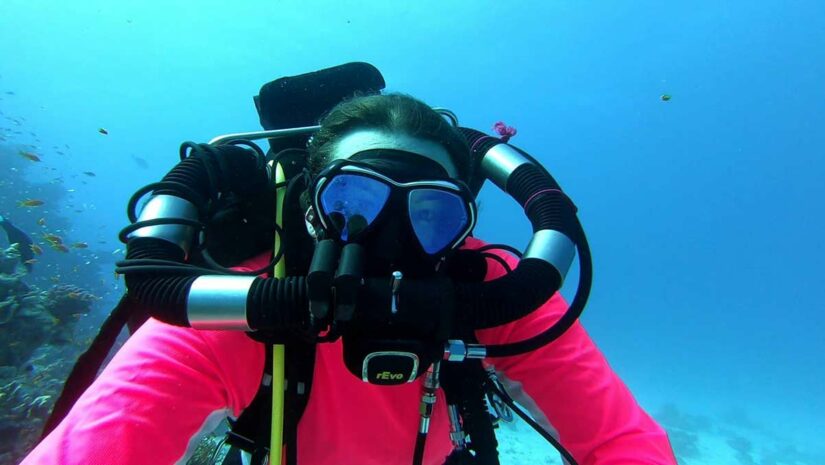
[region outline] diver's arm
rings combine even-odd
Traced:
[[[258,389],[264,362],[264,348],[241,332],[227,331],[200,331],[190,328],[172,326],[150,319],[124,345],[90,388],[83,394],[64,420],[30,454],[20,465],[64,464],[184,464],[198,442],[195,438],[211,431],[229,415],[237,416],[250,403]]]
[[[535,419],[560,441],[573,455],[580,465],[622,464],[676,465],[666,433],[638,404],[626,386],[612,370],[603,356],[590,339],[580,324],[576,324],[559,339],[531,354],[491,360],[509,393],[515,400],[528,409]],[[513,331],[513,342],[527,335],[528,331]],[[482,342],[491,342],[488,337],[479,336]],[[524,326],[538,328],[532,324],[521,321]],[[547,453],[552,453],[549,444]]]
[[[27,234],[1,215],[0,216],[0,227],[5,231],[9,244],[18,243],[18,251],[24,266],[30,273],[33,266],[30,260],[35,257],[31,247],[33,242],[29,235]]]
[[[19,243],[21,248],[26,248],[32,244],[32,239],[23,231],[12,223],[1,216],[0,217],[0,227],[6,231],[9,243]]]
[[[500,373],[500,378],[514,399],[529,410],[533,416],[571,452],[580,465],[632,464],[645,465],[675,465],[676,461],[665,431],[640,407],[626,386],[608,364],[605,358],[578,321],[559,339],[531,353],[515,356],[488,360]],[[476,332],[482,343],[514,342],[533,336],[548,327],[562,315],[568,306],[557,293],[539,310],[513,323]],[[548,455],[553,453],[548,444]]]

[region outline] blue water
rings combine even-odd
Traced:
[[[65,178],[75,204],[87,204],[73,215],[76,240],[107,240],[113,250],[116,231],[125,224],[125,201],[140,186],[157,180],[176,162],[178,145],[185,140],[205,141],[219,134],[259,128],[251,98],[266,81],[351,61],[368,61],[381,69],[389,88],[456,111],[463,124],[486,131],[499,119],[520,131],[512,141],[542,161],[576,202],[593,251],[596,278],[584,321],[591,335],[642,404],[654,415],[671,404],[684,413],[712,419],[738,417],[810,456],[824,456],[825,366],[825,288],[821,264],[825,263],[825,149],[825,3],[818,1],[452,2],[293,1],[195,2],[60,2],[5,0],[0,4],[0,127],[12,127],[6,117],[25,117],[25,130],[0,144],[38,146],[45,162],[27,174],[37,180],[49,180],[53,169],[68,175],[93,170],[95,178]],[[530,235],[529,226],[514,202],[487,186],[481,197],[480,238],[525,247]],[[112,288],[111,267],[116,255],[99,254],[100,277]],[[52,146],[70,145],[66,155],[56,155]]]

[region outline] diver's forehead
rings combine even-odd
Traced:
[[[355,154],[366,150],[383,149],[397,150],[415,153],[431,159],[443,166],[451,177],[457,177],[457,169],[445,147],[433,141],[404,134],[375,130],[359,130],[348,134],[340,138],[335,145],[332,154],[334,159],[343,159],[348,158]]]

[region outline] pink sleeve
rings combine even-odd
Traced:
[[[251,401],[257,391],[263,370],[264,349],[241,332],[219,331],[201,331],[190,328],[172,326],[150,319],[129,339],[55,430],[23,460],[22,465],[49,464],[111,464],[184,463],[196,444],[198,435],[212,431],[227,415],[238,415]]]
[[[568,449],[580,465],[677,465],[666,433],[638,404],[626,386],[611,368],[603,355],[588,336],[581,324],[577,322],[562,337],[542,348],[528,354],[487,360],[496,368],[509,393],[523,406]],[[480,342],[489,344],[524,340],[550,327],[568,309],[565,300],[557,292],[541,309],[513,323],[476,332]],[[495,263],[490,277],[504,273]],[[508,257],[514,267],[516,261]]]

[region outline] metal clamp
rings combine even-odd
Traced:
[[[447,341],[445,344],[443,359],[452,362],[460,362],[466,359],[482,359],[486,358],[486,347],[478,344],[466,344],[465,341],[452,339]]]
[[[392,291],[391,312],[394,316],[398,311],[398,293],[403,275],[401,271],[394,271],[392,274]]]

